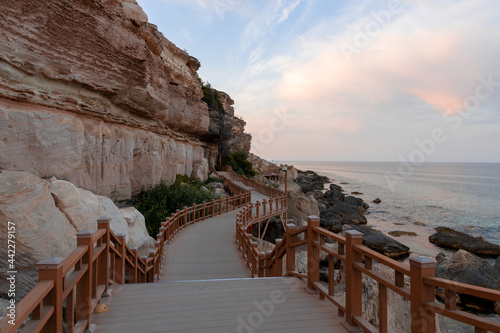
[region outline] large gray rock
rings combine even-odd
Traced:
[[[323,189],[325,183],[329,182],[328,177],[318,175],[318,174],[312,171],[305,171],[300,173],[296,180],[296,182],[301,188],[304,193],[305,193],[319,189]]]
[[[354,208],[352,206],[341,201],[337,201],[335,204],[330,206],[326,212],[323,217],[326,220],[332,221],[336,219],[339,222],[343,224],[366,224],[367,220],[365,216],[360,212]]]
[[[486,241],[481,237],[473,237],[467,234],[453,230],[454,229],[443,227],[435,228],[437,232],[429,237],[429,241],[437,245],[448,248],[461,249],[477,254],[500,256],[500,246]]]
[[[133,207],[120,208],[120,212],[127,225],[127,232],[128,238],[127,245],[131,248],[138,247],[138,254],[141,256],[146,256],[150,249],[154,248],[155,239],[149,236],[146,227],[145,218],[138,210]]]
[[[496,290],[500,290],[500,270],[486,261],[471,253],[464,250],[460,250],[449,257],[445,257],[436,264],[436,275],[439,277],[459,282]],[[495,312],[495,303],[490,301],[462,294],[459,294],[461,304],[475,310],[490,312]]]
[[[6,246],[0,246],[0,258],[5,261],[7,257],[7,232],[8,222],[15,223],[15,269],[18,273],[16,283],[16,298],[18,302],[37,283],[38,273],[35,267],[36,263],[48,257],[65,257],[76,247],[76,231],[66,217],[56,206],[51,193],[50,183],[28,173],[22,172],[1,171],[0,176],[0,243]],[[0,274],[0,297],[6,297],[7,285],[6,276],[6,269],[1,269]]]
[[[354,208],[363,213],[369,208],[369,205],[361,199],[353,196],[346,196],[344,200],[345,203],[350,205]]]
[[[351,225],[352,228],[359,231],[363,233],[363,244],[371,248],[376,251],[385,255],[392,258],[397,258],[407,256],[409,255],[409,247],[399,242],[377,230],[372,229],[368,227],[364,227],[355,225]]]
[[[288,214],[290,218],[306,221],[308,216],[314,215],[319,217],[319,210],[318,205],[315,198],[310,193],[304,194],[300,186],[291,180],[288,180],[288,191],[287,195],[288,203]],[[284,184],[280,184],[280,190],[284,190]]]
[[[8,222],[15,223],[16,258],[15,267],[18,273],[16,283],[17,291],[16,296],[18,301],[38,282],[38,273],[36,267],[36,263],[49,257],[66,257],[76,246],[76,232],[83,230],[97,230],[96,220],[103,215],[110,218],[110,228],[116,234],[120,233],[125,235],[127,243],[130,247],[139,247],[141,253],[145,255],[154,244],[153,240],[147,234],[143,217],[137,212],[130,212],[130,222],[127,222],[120,211],[109,198],[98,196],[88,191],[80,189],[68,182],[54,179],[47,181],[25,172],[5,171],[0,171],[0,244],[7,244],[7,232]],[[6,278],[4,269],[0,273],[0,297],[5,296]],[[0,258],[7,258],[7,246],[0,247]]]

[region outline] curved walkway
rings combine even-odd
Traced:
[[[220,333],[233,332],[303,333],[346,332],[341,325],[341,320],[329,302],[324,302],[304,291],[304,283],[297,278],[288,277],[276,278],[251,278],[251,273],[235,243],[236,217],[239,209],[191,225],[176,235],[175,239],[165,246],[166,253],[162,262],[163,270],[157,283],[118,285],[114,286],[110,297],[101,300],[109,306],[109,310],[102,314],[94,315],[93,322],[97,325],[95,333],[158,332]],[[252,203],[269,198],[238,182],[234,183],[252,191]]]
[[[236,215],[240,210],[235,210],[191,225],[177,234],[174,240],[165,246],[166,254],[162,260],[163,272],[160,276],[160,281],[177,281],[238,278],[251,278],[251,273],[245,262],[241,257],[242,255],[235,242]],[[256,191],[252,191],[252,202],[261,201],[269,198]]]

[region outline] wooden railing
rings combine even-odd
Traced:
[[[151,250],[148,256],[139,257],[136,248],[132,249],[125,244],[125,235],[116,235],[109,229],[110,221],[106,218],[98,219],[98,231],[82,231],[77,234],[77,248],[64,259],[58,258],[51,258],[38,263],[39,282],[16,306],[16,319],[14,325],[10,325],[8,316],[3,319],[0,326],[0,333],[14,333],[31,314],[29,321],[21,332],[62,332],[64,321],[66,325],[66,333],[83,332],[91,326],[91,316],[102,296],[106,296],[110,284],[138,283],[155,282],[160,274],[160,266],[164,245],[172,239],[176,233],[191,224],[241,207],[251,203],[251,193],[238,186],[233,186],[232,191],[235,195],[217,200],[187,207],[174,213],[161,224],[155,244],[155,251]],[[65,318],[63,318],[63,303],[66,303]]]
[[[226,170],[230,175],[233,180],[239,181],[248,186],[253,188],[259,192],[267,196],[272,197],[284,197],[285,195],[284,191],[271,187],[257,181],[235,173],[230,166],[226,166]]]
[[[388,288],[411,302],[411,332],[435,333],[436,329],[435,315],[439,314],[473,326],[476,333],[490,332],[500,332],[500,323],[459,310],[456,305],[457,293],[465,294],[500,303],[500,291],[469,285],[435,277],[435,261],[425,257],[411,257],[409,265],[398,262],[368,248],[362,245],[362,233],[352,230],[346,231],[346,238],[321,228],[319,217],[308,217],[308,225],[297,230],[295,225],[289,223],[285,237],[277,240],[273,250],[266,253],[258,251],[257,245],[241,224],[237,229],[237,241],[254,275],[261,277],[275,277],[284,275],[301,277],[307,281],[307,290],[312,293],[318,293],[321,299],[327,299],[337,307],[340,316],[345,316],[345,320],[350,329],[360,328],[365,332],[387,332],[388,327],[387,304],[387,294]],[[379,328],[374,327],[362,317],[362,278],[363,274],[377,281],[379,290]],[[344,263],[346,276],[345,281],[345,302],[334,295],[335,290],[334,263],[335,258]],[[295,268],[295,254],[296,248],[307,244],[307,274],[298,273]],[[328,254],[328,282],[326,287],[320,283],[320,250]],[[372,265],[376,262],[394,270],[394,278],[390,278],[376,271]],[[435,287],[446,289],[446,298],[444,306],[435,301]],[[337,249],[325,245],[326,239],[337,242]],[[410,281],[410,287],[405,286],[405,275]],[[303,240],[298,240],[299,234],[304,234]]]

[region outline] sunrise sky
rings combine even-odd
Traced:
[[[402,159],[432,161],[500,162],[500,0],[388,0],[354,1],[326,0],[138,0],[152,23],[156,24],[165,37],[201,61],[200,76],[215,88],[227,92],[235,101],[235,110],[247,123],[247,131],[253,135],[253,152],[270,160],[375,161],[398,161]]]

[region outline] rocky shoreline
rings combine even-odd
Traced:
[[[400,231],[392,231],[386,234],[376,229],[376,226],[368,226],[366,216],[371,204],[375,205],[381,202],[380,198],[373,199],[369,204],[362,199],[353,195],[363,195],[358,191],[348,192],[328,178],[310,170],[302,171],[289,167],[292,171],[288,186],[289,190],[288,197],[291,212],[290,217],[297,220],[296,224],[303,224],[307,215],[319,215],[321,226],[330,231],[341,234],[350,229],[354,229],[363,233],[363,243],[374,250],[387,256],[402,261],[411,255],[411,249],[405,245],[391,237],[408,236],[416,236],[414,232]],[[437,227],[435,233],[429,236],[429,244],[435,244],[444,250],[437,255],[436,275],[443,278],[483,287],[500,290],[500,246],[488,242],[480,237],[475,237],[444,227]],[[459,294],[458,299],[458,306],[470,312],[500,315],[500,302],[492,302]],[[493,257],[497,258],[493,265],[484,259]],[[436,298],[443,299],[442,291],[437,290]],[[415,225],[425,225],[419,222],[414,222]]]

